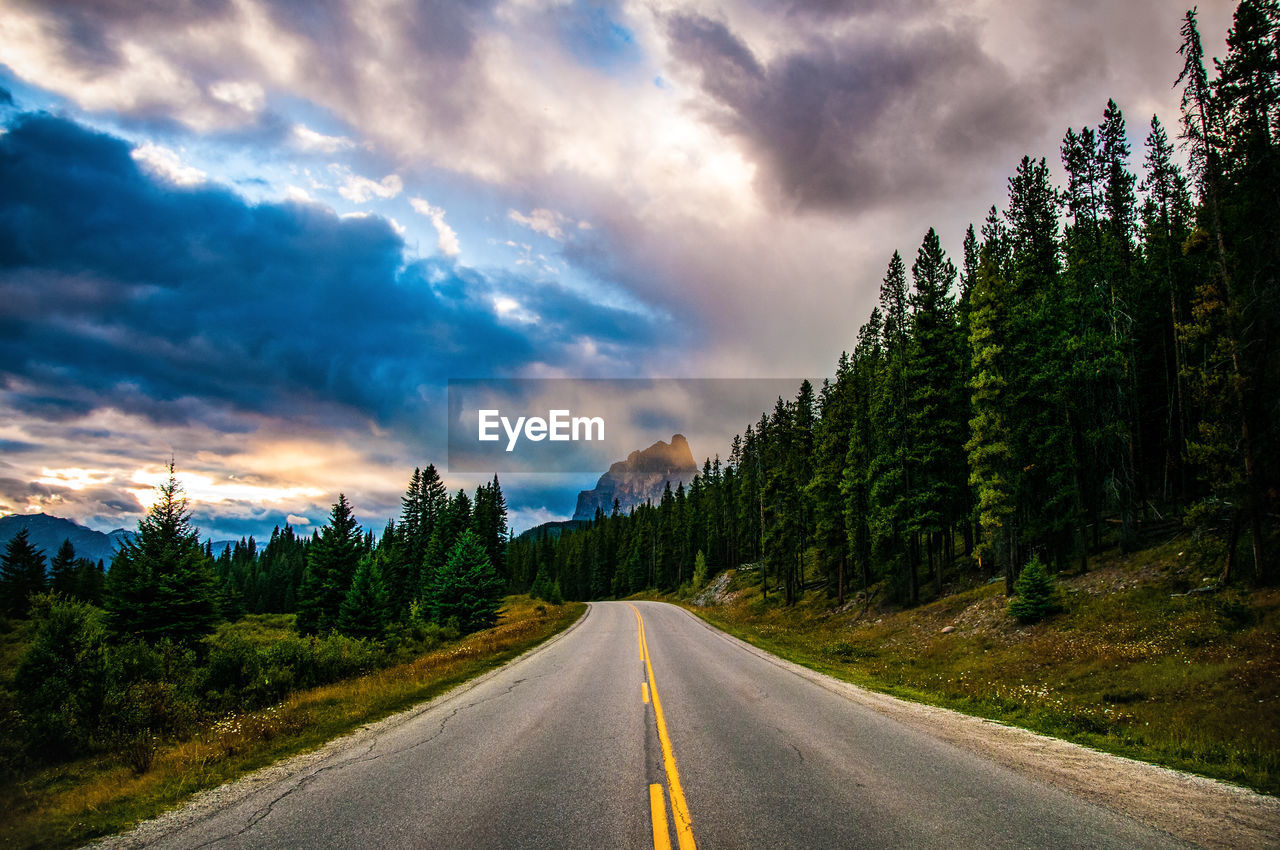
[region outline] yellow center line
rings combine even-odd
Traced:
[[[652,824],[655,850],[671,850],[665,802],[662,786],[658,784],[649,785]]]
[[[649,694],[648,685],[647,681],[642,683],[642,700],[644,704],[649,704]]]
[[[674,753],[667,729],[655,680],[645,634],[644,621],[637,607],[628,603],[637,617],[642,656],[644,662],[655,715],[658,734],[663,753],[664,765],[670,793],[679,850],[697,850],[692,831],[691,818],[681,785]],[[655,847],[658,841],[655,821]]]

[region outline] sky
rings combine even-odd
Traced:
[[[1152,114],[1177,128],[1180,4],[1162,1],[736,0],[715,3],[498,0],[479,2],[288,0],[0,1],[0,513],[52,513],[104,530],[135,526],[173,458],[204,537],[267,536],[278,522],[316,529],[341,490],[375,532],[393,515],[414,466],[445,465],[445,383],[452,378],[782,378],[830,375],[874,303],[891,252],[911,258],[931,225],[955,256],[967,225],[1004,201],[1007,179],[1024,153],[1055,162],[1065,129],[1098,124],[1109,97],[1125,110],[1136,170]],[[594,474],[538,474],[502,477],[514,529],[569,516]],[[1201,0],[1198,10],[1208,53],[1220,56],[1233,3]],[[699,458],[720,453],[747,422],[726,422],[691,447]],[[473,489],[487,475],[444,471],[449,487]]]

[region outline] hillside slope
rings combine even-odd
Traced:
[[[774,594],[765,603],[755,572],[739,571],[717,579],[690,607],[695,613],[741,638],[804,665],[871,688],[999,720],[1117,753],[1244,784],[1267,793],[1280,794],[1280,591],[1216,587],[1195,565],[1184,539],[1128,556],[1113,554],[1098,559],[1089,574],[1060,578],[1064,611],[1039,625],[1021,626],[1008,615],[1001,583],[973,587],[916,609],[896,610],[858,597],[837,611],[821,590],[811,591],[792,609],[784,608]]]
[[[54,556],[63,541],[69,539],[75,548],[77,556],[96,560],[103,560],[108,566],[120,543],[132,537],[134,533],[121,528],[105,533],[88,528],[68,519],[40,513],[36,514],[14,514],[0,518],[0,549],[25,527],[33,545],[50,559]]]

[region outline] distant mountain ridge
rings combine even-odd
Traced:
[[[658,503],[668,482],[673,490],[681,483],[688,485],[699,472],[686,437],[677,433],[672,436],[670,443],[660,440],[644,450],[632,451],[625,460],[616,462],[602,475],[593,489],[580,491],[573,520],[592,520],[598,508],[607,515],[611,513],[614,501],[618,501],[621,512],[625,513],[647,501]]]
[[[123,542],[133,538],[135,533],[122,528],[105,533],[88,528],[71,520],[42,513],[34,514],[16,514],[0,517],[0,552],[24,527],[28,532],[29,539],[35,548],[43,551],[47,559],[52,559],[64,540],[70,540],[75,549],[77,557],[89,558],[94,561],[102,560],[108,567],[117,549]]]

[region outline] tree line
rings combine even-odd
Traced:
[[[1069,128],[1060,149],[1066,185],[1054,185],[1046,158],[1023,157],[1009,180],[1006,204],[966,231],[957,264],[930,227],[910,263],[895,250],[880,284],[879,300],[830,378],[817,388],[807,382],[735,438],[727,461],[709,460],[696,480],[628,513],[601,514],[586,528],[554,538],[516,540],[508,556],[514,580],[582,599],[677,587],[692,579],[699,555],[714,568],[754,564],[765,587],[793,603],[807,580],[817,574],[841,602],[848,587],[884,581],[893,597],[909,605],[942,592],[948,571],[1002,575],[1011,594],[1022,566],[1037,557],[1054,570],[1088,570],[1090,554],[1112,540],[1128,551],[1142,544],[1142,529],[1179,520],[1223,565],[1223,580],[1274,581],[1280,473],[1280,362],[1276,350],[1280,303],[1280,64],[1280,6],[1273,0],[1243,0],[1236,10],[1224,58],[1207,67],[1194,9],[1182,19],[1181,132],[1190,169],[1180,168],[1168,130],[1152,116],[1137,170],[1121,108],[1109,100],[1096,127]]]
[[[212,542],[201,544],[173,469],[133,540],[122,544],[106,572],[102,563],[76,557],[71,541],[65,541],[51,562],[30,543],[25,529],[10,540],[0,561],[0,605],[7,617],[25,619],[36,596],[47,591],[104,608],[116,633],[152,641],[190,642],[213,631],[217,623],[251,613],[297,613],[296,628],[302,635],[337,631],[352,637],[378,638],[409,621],[451,622],[465,633],[494,624],[506,577],[507,507],[498,478],[477,488],[473,498],[461,489],[450,498],[433,464],[424,470],[415,469],[402,503],[401,521],[390,520],[379,538],[360,528],[344,495],[340,493],[326,524],[307,538],[290,525],[275,528],[261,551],[253,537],[243,538],[215,555]]]
[[[504,571],[507,530],[506,503],[496,476],[470,496],[461,491],[449,498],[434,466],[413,472],[398,522],[390,520],[379,539],[360,528],[345,497],[340,494],[325,525],[307,538],[287,526],[276,529],[260,554],[251,537],[215,555],[210,544],[202,544],[172,464],[170,474],[132,539],[121,545],[104,576],[102,565],[76,558],[66,542],[48,567],[23,530],[11,540],[0,560],[0,627],[11,630],[25,621],[24,650],[13,673],[12,686],[0,690],[0,765],[21,758],[47,760],[100,750],[121,752],[137,770],[146,770],[158,739],[183,737],[212,716],[276,703],[293,690],[332,682],[411,657],[467,633],[494,625],[508,584]],[[256,644],[226,625],[247,613],[293,614],[293,634]]]

